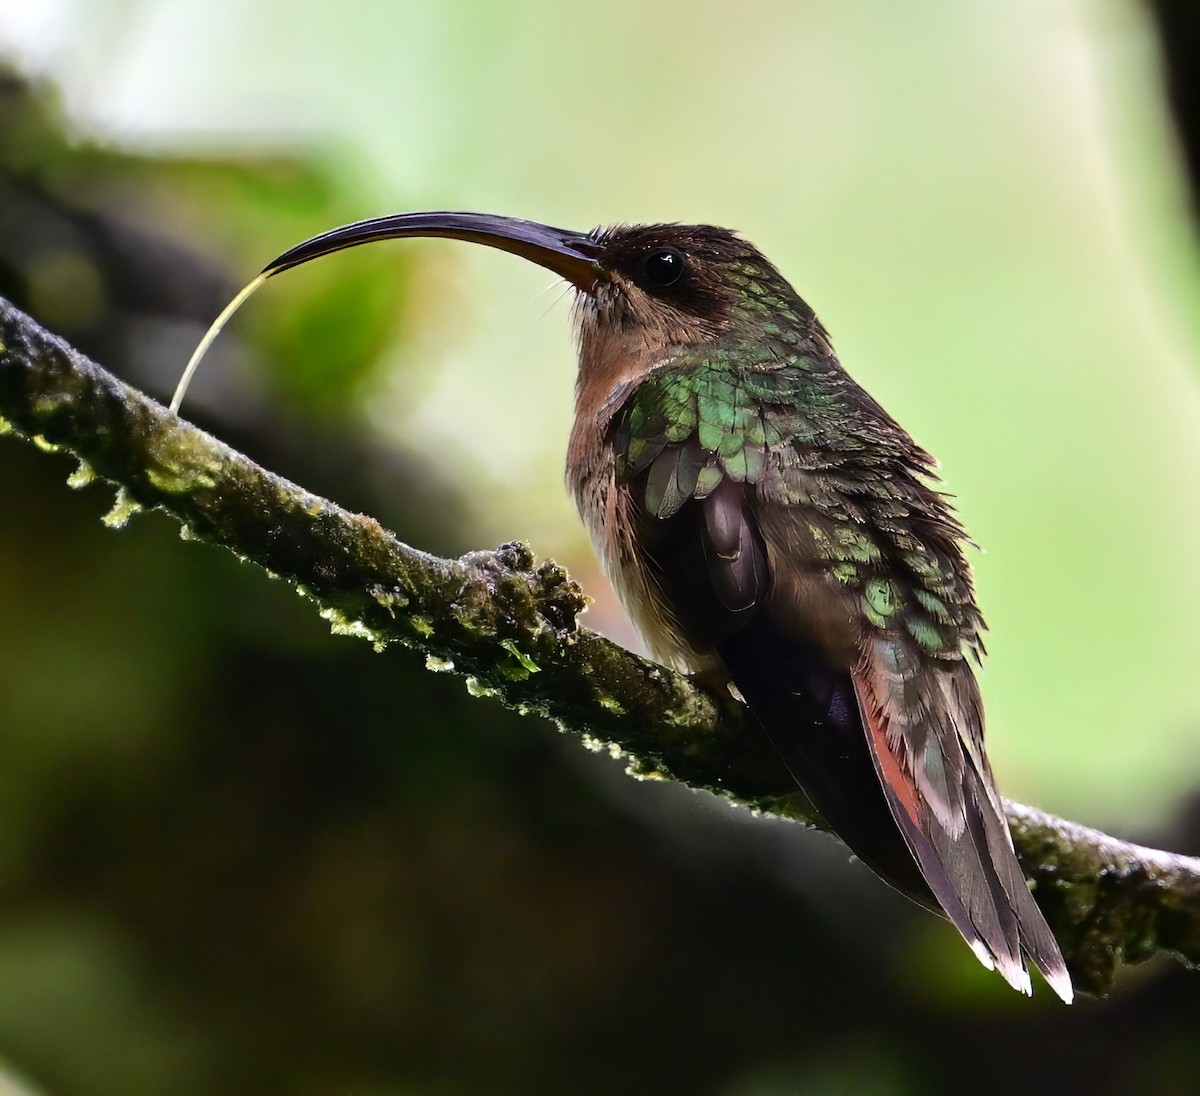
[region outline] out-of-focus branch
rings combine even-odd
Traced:
[[[73,484],[97,475],[120,488],[109,523],[118,524],[137,508],[161,508],[181,522],[189,537],[217,544],[295,585],[338,630],[363,637],[380,647],[397,642],[425,653],[430,669],[461,672],[473,694],[490,695],[520,711],[544,714],[588,743],[623,753],[634,775],[672,779],[715,792],[737,804],[825,828],[759,735],[732,704],[719,702],[685,677],[630,653],[575,623],[587,599],[560,567],[549,561],[536,566],[526,545],[514,544],[452,560],[437,558],[403,544],[369,517],[349,512],[271,473],[128,387],[0,298],[0,428],[73,454],[82,462]],[[1099,994],[1110,988],[1117,966],[1164,951],[1190,964],[1200,963],[1200,860],[1142,848],[1018,804],[1006,804],[1021,860],[1081,990]]]
[[[1193,216],[1200,221],[1200,6],[1192,0],[1147,0],[1147,6],[1158,33],[1165,93],[1176,131],[1180,153],[1190,186]]]

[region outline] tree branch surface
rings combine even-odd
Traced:
[[[14,432],[45,448],[72,453],[81,463],[68,482],[78,487],[98,476],[118,487],[117,502],[105,521],[117,527],[138,509],[161,509],[180,521],[184,537],[218,544],[295,586],[338,631],[362,637],[380,649],[395,642],[425,653],[429,669],[460,672],[472,694],[493,697],[522,712],[546,715],[593,747],[624,756],[634,777],[676,780],[720,795],[737,805],[827,829],[749,720],[691,680],[621,648],[576,623],[587,598],[561,567],[549,560],[536,566],[528,546],[516,543],[449,561],[406,546],[368,516],[352,513],[269,472],[120,381],[0,297],[0,433]],[[1008,819],[1024,870],[1064,952],[1078,990],[1098,995],[1110,989],[1118,966],[1165,952],[1189,965],[1200,965],[1200,860],[1135,845],[1006,800]]]

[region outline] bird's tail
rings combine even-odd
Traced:
[[[998,970],[1014,988],[1030,993],[1030,980],[1022,953],[1039,968],[1057,995],[1070,1002],[1073,990],[1058,945],[1030,893],[1019,866],[982,747],[964,748],[957,736],[944,767],[954,791],[918,786],[879,692],[881,680],[866,671],[866,661],[850,673],[835,671],[811,645],[784,635],[764,612],[718,647],[733,680],[809,799],[849,848],[886,881],[921,904],[948,916],[986,967]],[[970,685],[959,684],[961,702],[978,697],[968,666],[961,664]],[[959,823],[945,821],[952,811],[962,811]],[[956,727],[952,718],[937,725]],[[930,751],[930,771],[937,770]]]
[[[864,642],[862,659],[851,673],[869,753],[893,819],[935,898],[983,963],[998,972],[1015,988],[1029,995],[1031,987],[1025,956],[1039,969],[1055,992],[1069,1004],[1074,994],[1059,947],[1029,889],[1019,865],[983,745],[983,718],[977,683],[967,662],[922,658],[903,642],[876,635]]]

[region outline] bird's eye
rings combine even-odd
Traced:
[[[646,281],[651,285],[658,288],[667,288],[677,283],[683,275],[685,263],[682,255],[674,249],[664,248],[652,252],[643,260],[642,269]]]

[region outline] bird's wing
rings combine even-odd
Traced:
[[[613,423],[618,476],[634,498],[647,565],[681,627],[715,649],[810,798],[851,848],[888,880],[927,902],[926,886],[981,959],[1028,992],[1023,950],[1064,998],[1071,993],[1061,954],[1023,879],[984,752],[982,707],[965,652],[980,653],[982,628],[961,546],[965,535],[945,500],[928,482],[933,461],[840,371],[813,381],[814,360],[746,369],[721,361],[673,363],[641,383]],[[844,664],[837,664],[818,639],[788,618],[812,611],[788,585],[817,582],[853,634]]]

